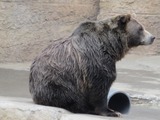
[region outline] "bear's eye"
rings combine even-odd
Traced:
[[[143,27],[139,27],[139,31],[143,31]]]

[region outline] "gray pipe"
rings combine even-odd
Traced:
[[[122,114],[127,114],[129,112],[131,105],[130,99],[128,95],[126,93],[119,91],[117,91],[112,89],[109,91],[108,98],[108,107],[111,109],[121,113]]]

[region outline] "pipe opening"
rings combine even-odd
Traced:
[[[110,109],[114,110],[123,114],[125,114],[129,112],[130,106],[130,100],[128,96],[126,94],[122,93],[117,93],[112,96],[110,98],[108,102],[108,105]]]

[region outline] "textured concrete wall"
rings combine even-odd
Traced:
[[[80,22],[88,19],[90,20],[103,19],[117,14],[126,13],[135,13],[139,21],[143,23],[146,28],[154,34],[157,38],[157,39],[153,46],[144,47],[131,53],[138,54],[143,53],[154,54],[160,51],[160,44],[159,40],[160,36],[158,33],[160,32],[160,21],[159,23],[160,13],[159,9],[160,5],[160,0],[140,0],[142,1],[134,0],[0,0],[0,62],[19,62],[30,61],[45,47],[53,40],[69,35],[73,30]]]

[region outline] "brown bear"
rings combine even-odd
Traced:
[[[107,96],[110,88],[112,84],[116,78],[116,61],[120,60],[128,52],[130,48],[135,47],[141,45],[149,45],[154,41],[155,37],[145,30],[141,24],[139,23],[129,15],[119,15],[105,20],[99,21],[91,21],[85,22],[79,25],[75,30],[68,38],[62,39],[55,41],[46,48],[40,55],[36,57],[31,67],[30,72],[30,78],[29,85],[32,96],[35,103],[43,105],[59,107],[63,108],[75,113],[84,113],[100,115],[109,116],[117,116],[121,115],[107,107]]]

